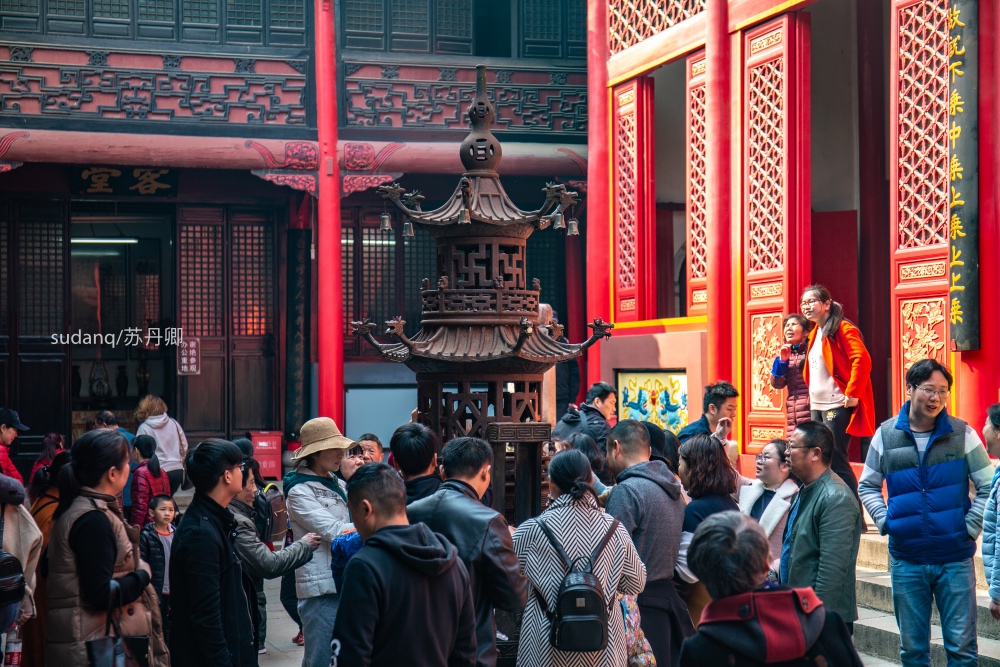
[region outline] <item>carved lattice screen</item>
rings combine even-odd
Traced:
[[[608,34],[610,55],[614,55],[705,10],[705,0],[612,0],[609,4],[609,29]]]
[[[687,281],[687,312],[691,315],[703,315],[707,308],[707,210],[706,187],[706,66],[705,53],[703,50],[688,58],[687,65],[687,219],[688,223],[686,251]]]
[[[652,266],[656,245],[650,232],[654,208],[652,200],[653,190],[648,183],[651,173],[648,158],[649,153],[651,82],[645,78],[637,78],[614,88],[612,92],[613,118],[613,196],[614,266],[613,273],[615,321],[633,321],[645,319],[656,311],[655,281],[647,279],[645,274]]]
[[[794,12],[744,33],[743,60],[743,129],[738,134],[743,137],[743,233],[742,300],[745,305],[743,321],[744,360],[742,393],[749,453],[771,440],[785,437],[785,419],[782,392],[772,389],[769,380],[771,365],[782,343],[782,321],[785,313],[797,311],[798,292],[809,279],[810,172],[809,127],[809,16]]]
[[[892,10],[891,104],[890,177],[890,211],[895,212],[895,241],[893,245],[892,277],[893,287],[892,346],[893,410],[905,400],[903,375],[912,364],[924,358],[933,358],[947,364],[948,316],[948,240],[949,230],[948,117],[948,45],[947,0],[894,0]]]

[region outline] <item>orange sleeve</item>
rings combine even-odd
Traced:
[[[849,379],[843,393],[851,398],[860,398],[864,387],[872,381],[870,376],[872,367],[871,357],[865,346],[860,332],[857,327],[846,321],[842,321],[840,328],[840,343],[846,353],[851,366],[849,374]]]

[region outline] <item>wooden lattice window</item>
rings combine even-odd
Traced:
[[[609,5],[609,29],[608,34],[610,55],[614,55],[705,10],[705,0],[610,0]]]
[[[181,227],[179,248],[180,262],[180,323],[185,336],[204,337],[220,337],[224,335],[224,301],[225,297],[223,267],[221,259],[225,256],[224,237],[224,227],[220,224],[186,224]]]
[[[19,335],[47,337],[54,333],[61,333],[63,329],[65,303],[64,298],[64,224],[60,221],[26,219],[22,218],[19,230],[18,264],[19,286],[18,292],[19,304]]]
[[[344,329],[344,340],[348,347],[352,349],[356,347],[356,342],[351,331],[350,322],[358,319],[356,306],[354,278],[355,273],[354,268],[354,227],[344,224],[341,235],[342,285],[342,299],[344,311],[343,325]]]
[[[528,238],[526,246],[526,277],[529,285],[533,278],[538,278],[541,284],[540,301],[551,305],[560,316],[564,325],[568,314],[566,308],[566,241],[562,235],[549,230],[534,233]]]
[[[8,294],[9,278],[9,244],[8,237],[10,226],[8,220],[3,214],[4,209],[0,208],[0,337],[9,335],[9,298]]]
[[[380,325],[401,313],[396,297],[396,244],[397,240],[395,230],[391,232],[381,232],[377,226],[370,226],[376,219],[363,221],[361,231],[362,246],[361,269],[361,283],[362,317],[368,317]]]
[[[785,197],[785,131],[784,92],[786,63],[784,57],[780,56],[749,68],[748,93],[748,171],[747,194],[749,221],[749,272],[779,268],[783,266],[785,243],[784,225]]]
[[[948,240],[949,206],[948,127],[948,36],[946,0],[923,0],[898,9],[899,28],[895,50],[898,54],[898,101],[896,122],[898,130],[898,205],[894,208],[897,212],[898,248],[915,248],[945,244]]]
[[[305,29],[307,4],[302,0],[0,0],[0,31],[19,33],[47,34],[99,39],[127,39],[218,44],[251,45],[259,47],[278,46],[307,46],[310,41]]]
[[[473,13],[472,0],[344,0],[342,7],[343,45],[349,49],[418,53],[447,53],[473,55]]]
[[[270,224],[236,224],[232,229],[232,334],[238,336],[261,336],[274,334],[274,266],[273,231]]]
[[[437,253],[435,240],[427,233],[418,233],[414,237],[404,238],[405,246],[402,254],[404,302],[403,307],[403,316],[407,323],[407,329],[415,331],[421,319],[421,281],[426,278],[434,285],[440,273],[437,264]]]
[[[522,57],[579,58],[586,58],[586,0],[521,0],[520,28]]]

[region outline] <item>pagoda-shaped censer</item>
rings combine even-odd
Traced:
[[[378,188],[382,197],[396,206],[405,217],[404,236],[412,236],[414,226],[426,230],[437,240],[438,276],[434,287],[428,278],[423,279],[421,330],[410,339],[404,332],[405,321],[398,317],[384,324],[398,342],[382,344],[371,334],[376,325],[368,320],[351,324],[355,333],[364,337],[385,359],[404,363],[415,372],[418,386],[418,419],[446,440],[459,436],[475,436],[489,440],[494,448],[493,483],[495,509],[506,512],[504,473],[508,450],[513,448],[515,469],[514,519],[518,523],[541,512],[541,445],[550,438],[552,425],[541,421],[542,375],[557,363],[575,358],[603,337],[610,337],[613,325],[598,319],[588,326],[594,331],[587,341],[574,345],[561,343],[548,333],[537,329],[541,286],[536,278],[528,285],[526,273],[526,239],[537,229],[566,229],[569,235],[579,234],[577,220],[564,221],[564,212],[574,205],[578,194],[553,183],[544,187],[545,199],[538,211],[522,211],[508,198],[497,173],[503,150],[490,130],[495,111],[487,95],[485,65],[477,67],[477,92],[469,111],[472,129],[459,150],[465,171],[449,201],[434,211],[422,211],[420,192],[405,193],[398,183]]]

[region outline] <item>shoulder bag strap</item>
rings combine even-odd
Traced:
[[[0,504],[0,549],[2,549],[3,539],[4,533],[5,517],[6,503],[2,503],[4,504]]]
[[[50,499],[36,507],[31,510],[31,514],[33,518],[37,518],[38,513],[45,508],[53,504],[58,504],[58,499],[53,498],[50,496],[42,496]]]
[[[121,607],[121,592],[119,582],[113,576],[109,582],[109,587],[108,606],[106,615],[105,636],[109,636],[113,625],[118,637],[122,635],[116,615],[117,610]]]
[[[567,570],[567,573],[572,571],[573,567],[573,564],[561,545],[557,541],[550,529],[539,517],[535,520],[562,560]]]
[[[619,524],[619,520],[615,519],[612,523],[604,537],[600,543],[591,554],[590,559],[591,570],[606,546],[616,531]]]

